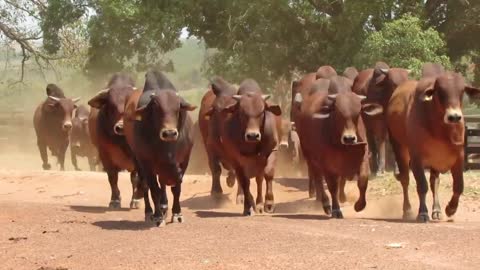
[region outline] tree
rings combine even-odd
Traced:
[[[368,67],[379,60],[386,61],[390,66],[406,68],[412,70],[414,75],[419,75],[423,63],[428,62],[440,63],[448,68],[451,67],[450,60],[446,54],[447,50],[444,41],[438,32],[431,27],[423,31],[423,24],[419,18],[409,15],[405,15],[400,18],[391,22],[386,23],[381,31],[373,32],[368,36],[356,58],[356,66],[363,68]]]

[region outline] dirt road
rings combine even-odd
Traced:
[[[86,172],[49,172],[26,170],[0,170],[0,269],[324,269],[478,269],[480,262],[480,205],[477,186],[466,190],[454,222],[443,221],[438,223],[420,224],[398,221],[401,213],[400,185],[389,178],[370,181],[367,209],[361,213],[354,213],[352,202],[343,206],[345,220],[329,220],[312,200],[307,199],[307,181],[302,179],[280,179],[275,182],[274,189],[277,206],[275,215],[240,216],[243,207],[234,204],[235,189],[224,188],[228,194],[222,202],[214,202],[209,196],[210,180],[208,176],[186,176],[182,197],[183,211],[187,222],[183,224],[168,224],[163,228],[153,228],[144,223],[143,210],[108,211],[107,207],[110,195],[105,173]],[[128,207],[131,190],[127,174],[122,174],[120,180],[123,197],[122,206]],[[467,174],[467,186],[480,184],[478,175]],[[450,194],[448,186],[442,188],[441,203],[445,206]],[[347,186],[350,200],[355,201],[356,189],[352,182]],[[443,182],[450,183],[450,176],[444,175]]]

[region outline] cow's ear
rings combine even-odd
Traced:
[[[223,108],[222,107],[222,112],[232,113],[236,110],[238,106],[238,102],[233,102],[227,105]]]
[[[184,110],[191,111],[195,110],[197,107],[198,106],[192,105],[186,101],[182,99],[181,100],[180,105],[180,109]]]
[[[469,97],[469,98],[476,99],[480,99],[480,89],[470,86],[466,86],[465,89],[465,91]]]
[[[380,104],[374,103],[367,103],[362,105],[362,112],[369,116],[373,116],[378,115],[383,113],[383,108]]]
[[[280,106],[276,104],[272,105],[269,105],[267,104],[266,110],[272,113],[277,116],[281,116],[282,112]]]
[[[88,101],[88,103],[91,107],[99,109],[107,102],[108,98],[109,89],[106,89],[99,91],[93,98]]]
[[[425,102],[429,102],[433,100],[433,96],[435,92],[435,90],[433,86],[428,88],[421,93],[419,97],[421,101]]]

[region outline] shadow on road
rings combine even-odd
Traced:
[[[222,208],[224,206],[231,204],[230,198],[226,195],[225,194],[218,198],[212,198],[208,192],[208,195],[200,196],[197,194],[193,195],[192,197],[185,200],[181,202],[182,207],[186,207],[193,210],[206,210]]]
[[[135,221],[121,220],[119,221],[101,221],[93,222],[92,225],[99,227],[105,230],[123,230],[134,231],[147,230],[153,227],[152,226],[152,225],[147,223],[143,221]]]
[[[308,191],[308,179],[304,178],[278,178],[274,180],[277,183],[283,186],[291,188],[294,188],[300,191]]]
[[[130,209],[129,208],[125,208],[117,209],[113,210],[107,207],[97,206],[88,206],[74,205],[70,205],[69,208],[74,211],[78,212],[91,213],[102,213],[118,211],[130,211]]]
[[[212,218],[231,217],[240,217],[244,216],[240,213],[226,212],[204,211],[197,211],[195,212],[196,216],[197,216],[201,218]]]
[[[279,214],[275,215],[272,215],[272,217],[277,218],[296,219],[299,220],[329,220],[330,218],[329,216],[318,214],[319,215],[313,214]]]

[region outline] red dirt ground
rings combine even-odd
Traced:
[[[354,213],[352,202],[343,206],[345,220],[332,220],[325,216],[313,200],[307,199],[307,182],[303,179],[277,179],[274,185],[276,214],[241,217],[242,207],[234,204],[235,189],[224,188],[227,194],[222,202],[216,202],[209,197],[210,180],[209,176],[187,175],[183,186],[182,205],[186,222],[182,224],[169,224],[162,228],[151,227],[144,222],[143,210],[130,210],[123,207],[119,212],[107,209],[110,193],[105,173],[85,172],[68,172],[0,169],[0,269],[320,269],[324,268],[339,269],[478,269],[480,262],[480,205],[477,186],[467,190],[467,195],[463,197],[454,222],[445,221],[426,224],[401,221],[401,201],[399,184],[389,178],[371,180],[367,208],[361,213]],[[127,174],[121,174],[120,184],[123,197],[122,206],[128,206],[131,189]],[[445,205],[451,193],[451,188],[442,187],[441,203]],[[467,186],[479,183],[479,178],[474,174],[467,174]],[[347,186],[350,199],[355,200],[356,188],[352,182]],[[442,175],[443,182],[451,183],[449,175]],[[412,193],[415,208],[417,207],[416,196]]]

